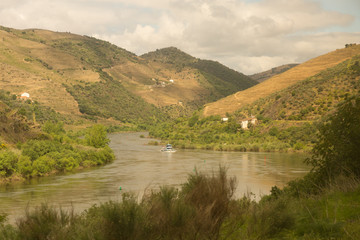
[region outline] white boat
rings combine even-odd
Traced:
[[[176,150],[172,148],[172,145],[170,144],[168,144],[160,150],[163,152],[176,152]]]

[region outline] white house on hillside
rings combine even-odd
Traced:
[[[30,98],[30,94],[26,92],[23,92],[22,94],[21,92],[20,99],[22,99],[26,100]]]
[[[250,122],[252,125],[256,125],[257,121],[257,118],[254,116],[250,116],[252,117],[241,121],[241,128],[244,129],[248,129],[249,125]]]

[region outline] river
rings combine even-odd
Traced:
[[[66,208],[73,207],[77,211],[81,211],[97,203],[112,200],[120,200],[123,192],[131,192],[140,197],[145,191],[156,188],[162,185],[169,185],[178,186],[185,181],[190,173],[197,171],[208,173],[217,172],[220,165],[228,168],[228,176],[235,176],[238,182],[236,196],[240,197],[250,192],[254,193],[257,199],[262,195],[268,194],[272,186],[276,185],[280,187],[289,181],[302,176],[310,170],[303,162],[305,157],[303,154],[285,153],[222,152],[199,150],[178,150],[174,153],[159,152],[161,146],[146,145],[151,139],[139,137],[145,133],[120,133],[108,135],[111,141],[110,146],[114,151],[116,159],[113,163],[100,167],[83,170],[78,172],[34,179],[25,183],[17,183],[0,187],[0,213],[7,213],[11,223],[19,216],[24,215],[27,205],[31,208],[45,202]]]

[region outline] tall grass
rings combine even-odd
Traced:
[[[265,196],[258,202],[254,201],[250,194],[239,199],[233,199],[236,183],[234,178],[227,177],[225,168],[220,167],[219,171],[208,174],[196,172],[188,176],[188,180],[179,188],[164,186],[145,194],[140,201],[135,195],[124,193],[121,201],[111,201],[95,205],[79,214],[46,204],[40,206],[32,210],[27,209],[24,216],[18,219],[15,226],[6,224],[5,215],[1,215],[0,222],[0,239],[9,240],[28,239],[44,240],[52,239],[57,240],[74,239],[104,240],[133,239],[270,239],[357,239],[360,235],[360,207],[358,199],[360,198],[360,184],[358,179],[354,178],[340,177],[329,186],[323,189],[321,193],[295,196],[291,193],[273,187],[271,195]]]
[[[197,172],[188,176],[188,181],[179,188],[165,186],[144,196],[139,202],[134,195],[124,193],[122,201],[116,202],[112,201],[93,206],[80,214],[76,214],[72,211],[66,211],[47,204],[43,204],[32,210],[27,209],[24,216],[17,220],[16,227],[2,227],[1,236],[5,239],[85,239],[102,239],[106,240],[119,239],[219,239],[221,227],[229,214],[236,183],[235,179],[227,177],[225,168],[221,167],[218,172],[207,175]]]

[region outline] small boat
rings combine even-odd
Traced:
[[[168,144],[160,150],[163,152],[176,152],[176,150],[172,148],[172,145],[170,144]]]

